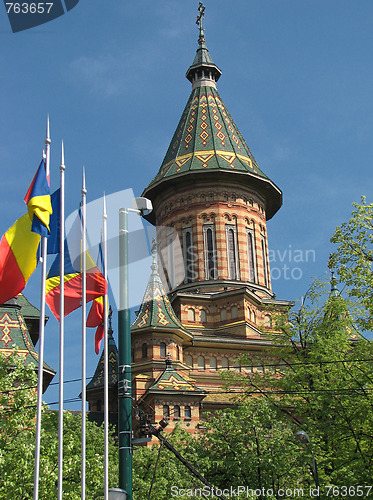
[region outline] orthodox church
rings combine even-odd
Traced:
[[[146,413],[151,423],[167,420],[170,431],[178,421],[192,433],[203,425],[203,413],[231,405],[231,396],[222,391],[221,370],[260,370],[257,359],[268,360],[273,346],[274,318],[278,311],[288,309],[293,303],[276,299],[271,287],[266,222],[274,216],[282,205],[282,192],[260,168],[217,91],[217,83],[222,73],[213,61],[207,49],[203,25],[204,7],[200,3],[198,20],[199,28],[198,48],[193,62],[185,74],[192,87],[190,96],[158,173],[141,194],[152,201],[153,209],[146,219],[157,227],[157,243],[153,245],[153,260],[150,277],[141,307],[131,328],[132,340],[132,392],[135,403]],[[99,411],[103,405],[102,388],[102,359],[87,390],[90,411]],[[239,366],[242,353],[250,356],[254,366]],[[113,371],[117,362],[115,345],[112,339],[110,353]],[[116,387],[116,378],[111,378],[111,389]],[[176,253],[177,240],[182,252]]]

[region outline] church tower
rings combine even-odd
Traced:
[[[275,332],[274,318],[279,310],[286,310],[292,303],[276,299],[272,289],[268,254],[267,221],[275,215],[282,203],[282,192],[260,168],[218,93],[217,83],[222,73],[212,60],[206,45],[203,23],[204,7],[200,4],[198,17],[199,33],[197,53],[185,76],[192,84],[192,91],[159,171],[142,194],[153,202],[153,212],[146,217],[157,229],[157,239],[159,272],[170,302],[179,322],[178,331],[167,335],[163,332],[163,350],[153,347],[143,357],[139,350],[141,344],[158,345],[151,329],[146,330],[147,341],[139,339],[139,316],[132,328],[132,334],[137,346],[133,359],[134,387],[142,386],[142,397],[147,397],[151,387],[157,387],[157,377],[162,377],[166,355],[171,352],[173,367],[182,371],[204,396],[198,404],[200,412],[226,406],[230,403],[222,392],[221,396],[215,392],[223,385],[218,370],[230,369],[241,370],[239,357],[244,353],[253,359],[253,367],[241,368],[250,371],[257,370],[258,360],[268,358],[273,345],[270,334]],[[176,413],[180,416],[180,404],[178,400]],[[163,368],[160,372],[159,361],[163,359]]]

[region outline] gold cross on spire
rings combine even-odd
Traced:
[[[205,9],[205,7],[202,2],[199,2],[199,4],[198,9],[199,13],[197,17],[196,24],[199,25],[200,31],[204,30],[203,29],[203,20]]]

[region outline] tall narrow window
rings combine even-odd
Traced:
[[[175,405],[173,409],[173,412],[174,420],[179,420],[180,418],[180,407],[179,405]]]
[[[142,346],[142,358],[144,358],[144,359],[148,357],[148,347],[147,343],[143,343]]]
[[[217,265],[215,235],[215,228],[213,224],[205,224],[203,227],[204,245],[205,267],[205,279],[209,280],[212,279],[217,279],[218,275],[217,270]]]
[[[267,264],[266,251],[266,247],[264,237],[261,238],[262,254],[263,265],[264,283],[267,288],[268,286],[268,271]]]
[[[187,405],[186,407],[185,405],[184,411],[184,415],[186,420],[190,420],[191,418],[191,407]]]
[[[174,252],[174,239],[175,237],[172,230],[169,235],[168,233],[167,240],[167,271],[169,283],[170,288],[173,288],[175,284],[175,273]]]
[[[169,420],[170,418],[170,409],[168,405],[164,405],[163,408],[163,419],[165,420]]]
[[[228,271],[228,279],[234,280],[239,279],[238,251],[237,244],[237,235],[236,226],[232,225],[226,225],[226,233],[227,249]]]
[[[166,343],[162,342],[160,344],[160,357],[166,357]]]
[[[185,364],[189,366],[193,367],[193,359],[191,355],[186,355],[185,358]]]
[[[193,239],[192,228],[185,228],[182,233],[183,237],[183,249],[184,265],[185,273],[184,282],[187,283],[193,282],[196,278],[194,268],[194,258]]]
[[[205,360],[203,356],[198,356],[197,364],[198,368],[198,370],[205,370]]]
[[[251,229],[247,228],[247,248],[248,262],[248,266],[249,282],[251,282],[256,283],[257,281],[256,269],[255,252],[255,244],[254,231]]]

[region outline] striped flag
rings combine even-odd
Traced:
[[[24,199],[24,200],[28,207],[28,212],[32,222],[31,231],[35,232],[44,237],[48,237],[50,230],[49,226],[50,216],[52,213],[51,199],[49,186],[46,173],[45,162],[43,158],[38,169]]]

